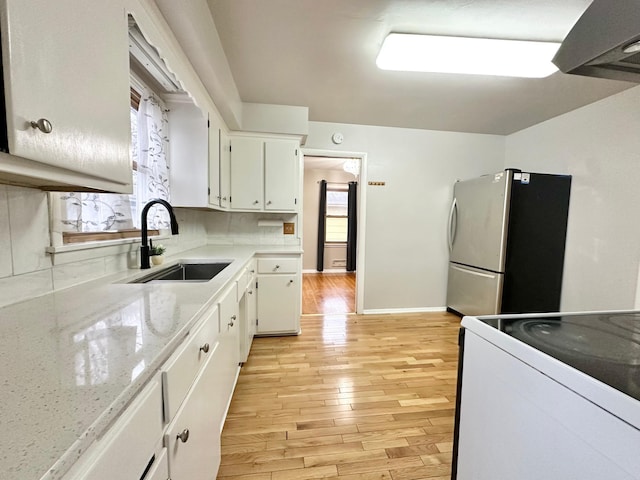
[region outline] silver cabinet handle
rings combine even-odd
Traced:
[[[185,443],[188,441],[189,437],[189,431],[188,429],[184,429],[180,434],[176,435],[176,438],[180,440],[181,442]]]
[[[210,348],[210,345],[207,343],[206,343],[202,346],[201,346],[199,350],[204,352],[205,354],[209,352]]]
[[[42,133],[48,134],[52,132],[52,125],[49,120],[48,120],[44,118],[38,119],[40,120],[30,122],[31,127],[35,129],[39,129]]]

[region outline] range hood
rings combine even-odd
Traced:
[[[568,34],[552,61],[562,72],[581,75],[628,81],[640,83],[640,5],[638,0],[594,0]]]

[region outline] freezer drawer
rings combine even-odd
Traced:
[[[500,313],[504,274],[490,272],[452,263],[450,263],[448,273],[447,306],[455,311],[464,315],[487,315]]]

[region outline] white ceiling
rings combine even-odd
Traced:
[[[509,134],[623,90],[636,84],[556,73],[544,79],[524,79],[482,76],[393,72],[376,69],[375,60],[382,41],[389,32],[440,34],[549,41],[561,41],[591,0],[207,0],[241,98],[245,102],[305,106],[309,107],[309,120],[317,121],[498,134]]]

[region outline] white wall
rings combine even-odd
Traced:
[[[573,175],[561,308],[565,311],[603,309],[621,309],[634,308],[640,255],[640,131],[640,87],[639,86],[506,137],[506,165],[524,170],[557,173],[567,173]]]
[[[367,156],[367,177],[363,180],[387,182],[385,186],[366,186],[366,211],[364,289],[364,311],[378,310],[443,308],[446,303],[446,286],[448,253],[446,243],[446,228],[453,183],[457,180],[502,170],[504,165],[504,137],[498,136],[314,122],[310,122],[306,148],[356,152],[365,152]],[[331,136],[336,130],[344,134],[344,141],[339,147],[331,142]]]

